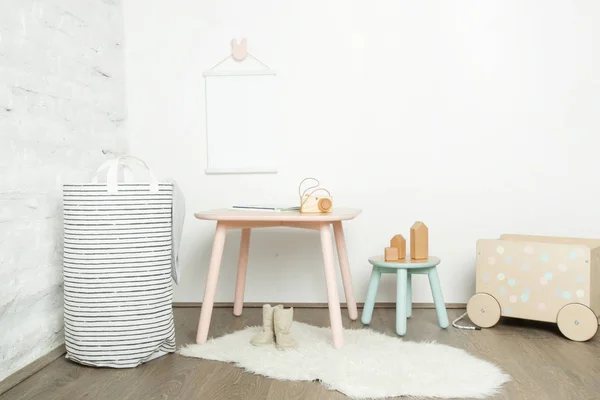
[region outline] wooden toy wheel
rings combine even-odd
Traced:
[[[318,203],[318,207],[321,212],[330,212],[332,207],[332,202],[330,198],[325,198],[327,197],[319,199]]]
[[[469,318],[473,323],[482,328],[490,328],[497,324],[501,315],[501,307],[497,300],[489,294],[485,293],[477,293],[468,300],[467,307],[467,311]]]
[[[571,303],[563,307],[559,312],[557,318],[557,322],[559,329],[564,336],[573,341],[586,341],[592,338],[596,333],[598,329],[598,319],[592,310],[583,304],[575,303]]]

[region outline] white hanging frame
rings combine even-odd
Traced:
[[[235,40],[232,40],[232,53],[209,69],[203,72],[204,79],[211,77],[238,76],[275,76],[276,72],[250,53],[245,50],[246,40],[242,39],[243,50],[239,52],[240,46],[235,44]],[[207,85],[205,81],[205,113],[207,157],[207,167],[205,171],[206,174],[276,174],[279,169],[268,166],[260,166],[249,168],[210,168],[210,161],[208,118],[208,100]],[[217,69],[220,65],[231,59],[237,62],[243,62],[248,57],[252,59],[265,68],[258,70],[244,69]],[[236,45],[238,52],[236,55]]]

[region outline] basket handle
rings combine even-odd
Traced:
[[[158,192],[158,181],[148,165],[142,160],[136,157],[128,155],[123,155],[116,158],[108,160],[100,166],[92,178],[92,183],[97,183],[99,174],[105,170],[107,170],[106,176],[107,188],[109,193],[118,193],[118,174],[119,166],[122,165],[131,168],[132,163],[140,165],[148,172],[149,178],[149,190],[152,192]]]

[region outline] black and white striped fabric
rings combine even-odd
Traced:
[[[175,338],[172,305],[173,294],[171,276],[173,185],[160,183],[157,190],[150,190],[149,184],[119,183],[117,192],[109,193],[106,183],[63,185],[64,238],[64,317],[67,358],[82,364],[101,367],[126,368],[135,366],[175,350]]]

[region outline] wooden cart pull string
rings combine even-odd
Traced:
[[[464,313],[454,320],[452,322],[452,326],[458,329],[477,330],[481,330],[481,328],[477,326],[463,325],[458,325],[457,322],[463,319],[468,313],[466,312]]]

